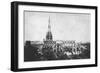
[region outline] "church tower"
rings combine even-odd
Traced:
[[[51,30],[50,20],[50,16],[49,15],[48,24],[48,31],[47,31],[45,40],[43,41],[44,43],[43,42],[42,52],[43,56],[48,60],[52,60],[56,58],[55,54],[54,53],[54,49],[56,48],[54,48],[56,45],[56,41],[53,41],[53,38]]]
[[[47,47],[51,48],[49,47],[53,48],[53,47],[56,43],[56,41],[53,41],[53,38],[51,30],[50,20],[50,16],[49,15],[48,24],[48,30],[46,34],[46,39],[44,41],[43,48],[49,48]]]
[[[50,17],[49,15],[48,26],[48,31],[46,35],[46,40],[53,40],[52,34],[51,31],[50,21]]]

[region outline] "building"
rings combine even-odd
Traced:
[[[56,41],[53,41],[53,36],[51,30],[50,22],[50,18],[49,16],[48,25],[48,31],[46,35],[46,39],[42,41],[44,42],[43,48],[51,47],[52,48],[56,45]]]
[[[49,16],[48,25],[48,29],[45,39],[43,40],[44,44],[43,42],[42,53],[44,58],[48,60],[53,60],[57,58],[57,56],[55,52],[54,51],[54,47],[56,47],[56,41],[53,41],[53,36],[51,30],[50,22],[50,18]]]

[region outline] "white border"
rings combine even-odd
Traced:
[[[65,66],[78,65],[91,64],[95,64],[95,10],[91,9],[83,9],[71,8],[67,8],[53,7],[35,6],[20,5],[18,7],[19,11],[18,9],[19,13],[18,11],[18,22],[19,20],[18,25],[18,34],[19,32],[18,36],[19,34],[18,39],[19,37],[18,42],[19,40],[18,45],[19,45],[18,48],[18,68],[30,68],[43,67],[58,66],[63,66],[67,65]],[[37,11],[43,11],[58,12],[65,12],[80,13],[90,13],[91,15],[91,59],[87,59],[75,60],[68,60],[54,61],[45,61],[31,62],[24,62],[24,50],[23,35],[23,31],[24,33],[23,28],[24,30],[23,23],[24,23],[23,20],[23,12],[24,10]]]

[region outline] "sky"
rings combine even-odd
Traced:
[[[37,11],[39,12],[33,11],[24,11],[24,27],[25,25],[24,32],[24,37],[26,42],[26,40],[35,41],[43,41],[43,39],[46,39],[46,34],[48,30],[48,21],[50,16],[50,20],[51,30],[53,36],[53,40],[74,40],[80,42],[80,41],[83,42],[89,42],[90,40],[90,19],[91,15],[90,14],[78,13],[67,13],[51,12],[41,12]]]

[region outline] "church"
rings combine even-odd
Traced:
[[[43,54],[46,59],[50,60],[54,59],[53,60],[57,58],[55,51],[54,53],[54,49],[56,46],[56,41],[53,41],[53,36],[51,30],[50,22],[50,18],[49,16],[48,25],[48,30],[46,36],[44,41],[43,39],[43,43],[42,52]]]
[[[69,40],[65,41],[61,40],[53,40],[53,37],[51,29],[50,21],[50,17],[49,16],[48,23],[48,30],[46,34],[45,39],[42,41],[27,41],[25,45],[25,50],[23,51],[25,51],[24,55],[25,53],[24,59],[25,57],[24,61],[32,61],[30,60],[34,61],[38,61],[42,60],[40,61],[47,60],[57,60],[72,59],[83,58],[83,56],[78,56],[81,54],[81,55],[85,53],[82,53],[85,49],[86,52],[86,49],[84,45],[79,44],[74,41]],[[87,53],[88,57],[91,57],[88,55]],[[86,55],[85,57],[87,58]]]
[[[44,42],[43,45],[44,43],[43,48],[49,47],[53,47],[52,48],[55,46],[56,42],[57,41],[53,41],[53,36],[51,30],[50,22],[50,18],[49,16],[48,25],[48,31],[46,35],[46,39],[42,41]]]

